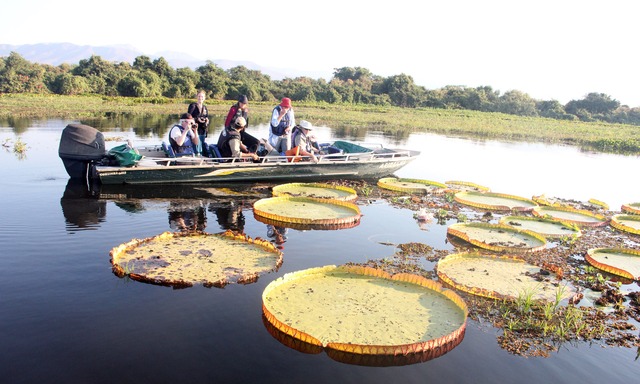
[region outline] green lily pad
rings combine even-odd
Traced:
[[[534,208],[532,212],[534,216],[549,218],[553,220],[573,223],[580,226],[584,226],[595,227],[607,225],[608,221],[607,218],[602,215],[596,214],[589,211],[576,209],[565,207],[558,207],[541,206]]]
[[[622,211],[627,213],[632,214],[640,215],[640,202],[637,202],[633,203],[623,204],[621,207]]]
[[[611,221],[611,226],[619,230],[635,234],[640,235],[640,215],[627,215],[620,214],[612,216]]]
[[[500,219],[500,223],[512,226],[519,229],[529,230],[540,234],[548,238],[558,238],[566,236],[581,236],[582,234],[581,230],[570,224],[548,219],[538,217],[522,216],[505,216]]]
[[[331,199],[321,199],[305,197],[296,197],[283,196],[263,199],[261,199],[255,202],[253,206],[255,216],[284,223],[316,225],[338,225],[358,223],[361,216],[358,206],[349,202]]]
[[[382,270],[358,266],[334,266],[333,265],[289,273],[269,284],[263,292],[263,314],[267,321],[280,331],[312,346],[323,347],[332,358],[350,356],[349,361],[361,361],[353,356],[376,356],[417,355],[428,354],[433,357],[433,351],[447,352],[461,342],[466,327],[467,307],[463,300],[452,290],[444,289],[440,283],[417,275],[403,273],[392,276]]]
[[[546,248],[546,239],[540,234],[526,230],[520,230],[508,225],[471,222],[473,223],[459,223],[449,226],[447,230],[447,234],[457,237],[470,243],[478,247],[498,252],[505,251],[520,253],[535,252]]]
[[[478,192],[468,191],[466,192],[460,192],[456,193],[454,199],[459,203],[481,209],[501,211],[529,211],[538,205],[533,200],[522,197],[500,193],[486,192]]]
[[[134,239],[112,249],[110,253],[113,273],[120,277],[127,276],[134,280],[160,285],[179,287],[187,287],[197,284],[220,287],[230,283],[250,283],[256,281],[259,275],[277,270],[282,263],[283,254],[268,241],[257,238],[252,239],[245,235],[229,231],[219,234],[212,234],[196,231],[190,232],[168,232],[146,239]]]
[[[489,255],[473,252],[466,252],[446,256],[437,263],[437,273],[439,278],[449,285],[459,290],[476,295],[496,299],[508,299],[512,300],[522,297],[529,297],[533,300],[555,301],[558,297],[562,299],[572,296],[575,290],[567,285],[558,285],[558,281],[554,276],[547,274],[541,275],[542,271],[540,267],[530,264],[517,257],[501,255]]]
[[[640,280],[640,250],[620,248],[597,248],[593,249],[588,249],[585,259],[592,265],[607,272],[631,279],[636,280]]]
[[[391,177],[379,179],[377,185],[381,188],[400,192],[413,193],[423,193],[440,194],[444,193],[447,188],[446,185],[438,182],[427,180],[418,179],[396,178]]]
[[[333,186],[328,184],[316,183],[290,183],[274,186],[272,192],[274,197],[283,196],[304,197],[308,197],[324,199],[332,199],[346,201],[352,201],[357,199],[357,192],[352,188],[341,186]]]
[[[446,181],[445,183],[449,188],[449,189],[457,192],[466,191],[485,192],[489,192],[490,190],[489,188],[484,186],[469,182],[461,181]]]

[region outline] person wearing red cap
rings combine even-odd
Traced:
[[[269,139],[270,144],[279,152],[283,153],[291,148],[291,132],[295,124],[295,118],[290,99],[285,97],[281,101],[279,105],[275,107],[272,113],[270,124]]]

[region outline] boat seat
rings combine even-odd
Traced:
[[[218,144],[210,144],[209,147],[209,151],[210,157],[219,159],[223,157],[222,156],[217,145]]]
[[[161,146],[165,153],[167,157],[174,158],[176,157],[175,153],[172,147],[165,142],[163,141]]]

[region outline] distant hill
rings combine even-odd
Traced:
[[[168,51],[151,54],[142,52],[134,47],[127,45],[99,46],[79,45],[68,43],[41,43],[39,44],[16,45],[0,44],[0,56],[7,56],[12,52],[16,52],[29,61],[33,63],[48,64],[56,66],[63,63],[78,64],[80,60],[87,59],[94,55],[100,56],[104,60],[112,62],[127,62],[132,63],[137,56],[145,55],[154,60],[163,56],[173,68],[179,68],[188,67],[193,69],[206,64],[206,60],[198,59],[188,54],[182,52]],[[328,80],[326,74],[302,72],[294,69],[264,67],[252,62],[220,59],[209,59],[221,68],[226,70],[241,65],[253,70],[257,70],[271,77],[272,80],[280,80],[286,77],[292,78],[305,76],[317,79],[323,77]]]

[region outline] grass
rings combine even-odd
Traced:
[[[293,103],[297,118],[308,120],[313,124],[330,126],[339,132],[353,136],[361,136],[367,131],[376,130],[397,138],[406,138],[410,133],[420,132],[491,139],[571,144],[595,151],[631,154],[640,154],[640,127],[631,125],[557,120],[463,110],[452,110],[421,108],[406,108],[363,105],[353,105],[310,103]],[[0,118],[65,118],[74,119],[117,116],[122,115],[139,116],[162,115],[178,116],[193,99],[107,97],[103,96],[77,96],[10,94],[1,94],[0,99]],[[250,102],[251,117],[254,122],[266,122],[276,102]],[[234,101],[206,100],[206,104],[211,115],[223,118]]]

